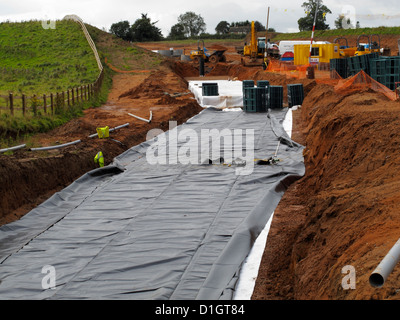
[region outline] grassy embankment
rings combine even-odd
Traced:
[[[79,24],[71,21],[56,21],[56,29],[43,29],[40,21],[30,21],[18,23],[0,23],[0,95],[8,95],[11,91],[16,97],[24,94],[28,96],[48,94],[59,92],[92,83],[98,78],[99,70],[94,55],[83,33]],[[145,54],[144,50],[136,47],[92,26],[86,26],[98,50],[105,69],[105,77],[102,89],[97,98],[90,101],[81,103],[58,114],[45,114],[41,107],[35,116],[32,112],[33,103],[32,99],[27,100],[27,113],[24,118],[21,110],[15,110],[14,116],[10,116],[10,111],[4,108],[0,109],[0,148],[14,145],[28,135],[40,132],[45,132],[83,114],[82,110],[89,107],[95,107],[105,103],[112,84],[112,77],[113,73],[104,63],[105,57],[121,69],[144,68],[150,66],[155,66],[162,61],[158,56]],[[0,97],[0,107],[7,107],[6,99]],[[21,99],[16,100],[21,105]]]
[[[34,95],[40,96],[63,91],[83,85],[93,83],[100,74],[92,51],[79,25],[71,21],[56,21],[56,29],[44,29],[40,21],[30,21],[18,23],[0,23],[0,95],[4,96],[11,92],[16,96],[26,95],[30,97]],[[0,137],[5,144],[26,134],[46,131],[67,121],[73,117],[78,116],[85,105],[75,106],[55,115],[45,114],[42,107],[33,115],[34,100],[27,98],[27,113],[24,118],[21,110],[15,109],[14,117],[10,115],[10,111],[6,109],[0,109]],[[0,98],[0,107],[6,107],[8,103],[5,98]],[[18,109],[21,103],[21,99],[16,99],[15,104]]]

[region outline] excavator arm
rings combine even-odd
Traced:
[[[258,51],[257,35],[256,34],[254,21],[252,21],[251,26],[251,33],[250,52],[250,56],[252,60],[256,60],[257,59]]]

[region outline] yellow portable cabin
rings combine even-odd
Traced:
[[[330,60],[333,59],[340,58],[340,49],[338,44],[332,43],[327,44],[313,44],[311,51],[311,64],[317,65],[320,63],[330,63]],[[305,65],[309,63],[310,51],[310,45],[294,45],[294,65]]]

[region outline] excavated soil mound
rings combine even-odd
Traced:
[[[174,104],[179,104],[180,102],[179,100],[174,97],[171,96],[167,94],[164,94],[156,103],[157,105]]]
[[[195,77],[199,75],[199,70],[191,63],[187,63],[179,61],[169,60],[171,59],[165,59],[167,60],[163,63],[170,68],[178,75],[183,78],[188,77]]]
[[[118,98],[128,97],[132,99],[137,99],[145,97],[159,98],[163,96],[164,92],[165,85],[162,80],[166,76],[166,72],[162,71],[159,71],[148,77],[144,82],[139,85],[121,94]]]
[[[317,85],[308,94],[300,111],[295,111],[295,124],[300,131],[294,131],[294,138],[306,145],[305,153],[306,175],[287,191],[275,213],[254,294],[252,299],[399,299],[400,268],[395,268],[382,289],[374,289],[369,284],[369,276],[399,237],[398,200],[400,196],[400,162],[399,153],[400,139],[398,132],[400,121],[400,105],[366,87],[340,95],[330,85]],[[341,282],[348,272],[342,273],[342,267],[353,266],[356,272],[356,289],[344,289]]]

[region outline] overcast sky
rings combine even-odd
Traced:
[[[266,26],[267,10],[270,6],[269,26],[280,32],[298,32],[297,20],[305,14],[301,5],[305,0],[266,1],[254,0],[205,0],[201,1],[179,0],[72,0],[22,0],[16,1],[0,0],[0,21],[19,21],[35,19],[61,19],[68,14],[75,14],[82,18],[84,22],[108,31],[112,23],[127,20],[131,23],[141,17],[141,13],[147,13],[153,22],[157,21],[156,26],[162,30],[163,35],[167,36],[172,25],[176,24],[178,16],[188,11],[192,11],[204,18],[207,28],[207,32],[214,33],[216,25],[223,20],[230,22],[249,20],[259,21]],[[332,14],[327,15],[327,21],[332,30],[334,26],[334,21],[343,10],[350,16],[354,16],[356,20],[360,22],[361,27],[394,26],[400,26],[400,8],[398,0],[366,0],[362,1],[336,0],[323,0],[323,4],[331,10]]]

